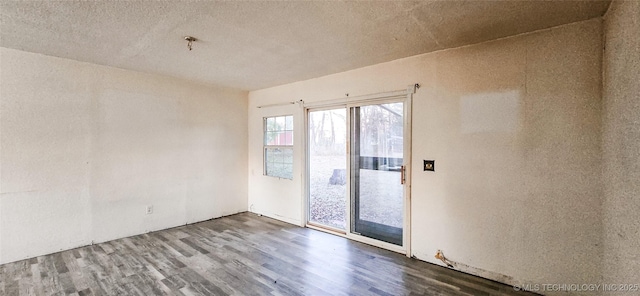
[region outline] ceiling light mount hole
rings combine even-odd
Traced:
[[[193,46],[193,42],[197,41],[197,38],[190,36],[185,36],[184,39],[185,40],[187,41],[187,48],[191,51]]]

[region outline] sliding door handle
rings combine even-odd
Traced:
[[[403,165],[400,170],[401,176],[401,184],[405,184],[406,180],[405,175],[405,166]]]

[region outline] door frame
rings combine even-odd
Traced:
[[[411,168],[412,103],[413,96],[418,86],[412,85],[403,90],[373,94],[333,100],[309,103],[304,103],[303,107],[304,123],[303,135],[304,139],[303,155],[304,159],[303,180],[304,178],[302,210],[302,224],[306,227],[326,232],[378,247],[404,254],[410,258],[412,254],[411,249]],[[347,113],[346,124],[347,137],[346,142],[346,169],[349,177],[351,166],[350,162],[351,140],[351,125],[350,108],[359,106],[377,104],[391,103],[394,102],[404,102],[403,145],[403,164],[405,168],[405,183],[403,187],[404,204],[403,213],[403,244],[400,246],[352,233],[351,228],[351,181],[346,183],[346,191],[347,195],[345,209],[346,227],[345,231],[309,222],[309,198],[310,194],[309,173],[309,135],[308,131],[309,125],[309,112],[334,109],[345,108]]]

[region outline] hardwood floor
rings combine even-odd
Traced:
[[[0,265],[0,295],[7,295],[528,295],[514,291],[511,287],[413,259],[391,252],[318,231],[294,226],[264,217],[244,213],[204,222],[102,243],[12,263]]]

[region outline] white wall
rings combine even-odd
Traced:
[[[628,283],[639,284],[640,274],[640,36],[640,1],[614,1],[605,17],[605,34],[606,38],[604,58],[603,125],[603,149],[605,194],[604,215],[604,281],[610,283]]]
[[[508,283],[597,283],[600,279],[600,259],[602,247],[602,184],[600,180],[600,119],[602,36],[601,19],[594,19],[537,32],[471,46],[425,54],[319,78],[256,91],[249,92],[249,200],[250,210],[297,224],[302,222],[302,185],[303,159],[296,159],[295,168],[297,173],[293,181],[273,179],[262,175],[261,119],[267,112],[275,114],[292,113],[296,114],[296,152],[301,150],[302,113],[296,106],[260,109],[255,106],[302,99],[308,102],[341,98],[346,92],[353,96],[403,89],[416,82],[423,86],[414,95],[412,160],[412,253],[420,259],[436,263],[435,252],[441,248],[450,259],[472,266],[467,271]],[[419,171],[423,159],[436,159],[436,172]]]
[[[302,193],[303,168],[302,164],[304,161],[300,147],[304,144],[304,139],[299,127],[304,126],[303,118],[299,115],[302,111],[300,104],[286,104],[282,106],[276,106],[265,108],[259,108],[254,104],[248,109],[249,119],[249,141],[250,153],[248,154],[249,170],[248,206],[250,211],[298,225],[303,225],[300,215],[304,203],[300,197]],[[280,115],[294,115],[294,161],[293,180],[263,176],[263,118]]]
[[[247,210],[247,92],[206,86],[168,77],[146,74],[1,48],[0,61],[0,264],[80,246],[195,222]],[[154,205],[154,214],[145,215],[145,205]]]

